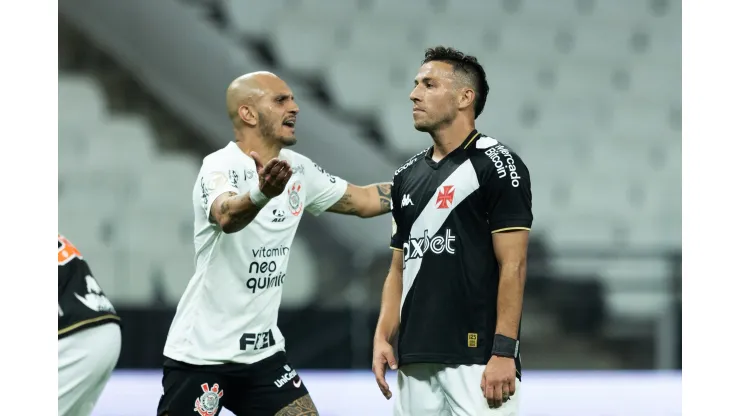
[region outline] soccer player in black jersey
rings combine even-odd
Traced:
[[[385,380],[386,365],[398,370],[399,396],[395,404],[395,415],[517,415],[519,404],[518,388],[521,378],[519,351],[519,333],[529,232],[533,220],[529,172],[519,156],[495,138],[482,134],[475,129],[475,120],[484,109],[488,88],[484,70],[475,58],[451,48],[437,47],[427,50],[410,96],[415,129],[431,134],[433,145],[410,159],[395,172],[391,191],[393,228],[391,242],[392,264],[384,285],[380,314],[374,341],[373,370],[382,393],[389,399],[391,392]],[[398,335],[398,364],[390,343]]]
[[[77,248],[62,235],[58,236],[58,416],[87,416],[91,414],[118,360],[121,347],[121,332],[119,324],[120,319],[112,305],[96,281],[87,262]]]

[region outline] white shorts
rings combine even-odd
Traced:
[[[520,381],[516,380],[516,392],[510,399],[500,407],[495,409],[490,407],[480,387],[481,380],[485,367],[484,365],[460,365],[424,364],[408,364],[398,369],[398,396],[395,402],[394,416],[403,416],[517,416],[521,394]]]
[[[118,360],[121,346],[121,333],[120,326],[114,322],[83,330],[58,340],[58,416],[87,416],[91,414],[94,406],[101,394]]]

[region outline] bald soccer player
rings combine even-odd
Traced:
[[[306,157],[286,148],[296,143],[295,127],[299,110],[289,85],[271,73],[261,72],[245,75],[233,81],[227,91],[227,107],[236,138],[225,147],[205,157],[192,194],[195,217],[194,237],[196,269],[180,301],[166,341],[162,395],[157,415],[217,415],[223,406],[237,415],[318,415],[304,383],[286,357],[283,336],[276,325],[283,284],[291,284],[286,272],[292,241],[305,210],[314,215],[327,211],[366,218],[388,213],[390,209],[390,182],[358,187],[330,174]]]

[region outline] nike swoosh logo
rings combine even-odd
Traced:
[[[301,388],[300,387],[302,383],[302,380],[300,379],[296,381],[293,381],[293,385],[297,388]]]

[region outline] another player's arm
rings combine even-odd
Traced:
[[[347,188],[343,196],[326,211],[349,215],[354,215],[363,218],[368,218],[378,216],[390,212],[391,208],[391,183],[379,183],[363,186],[358,186],[351,184],[347,184]]]

